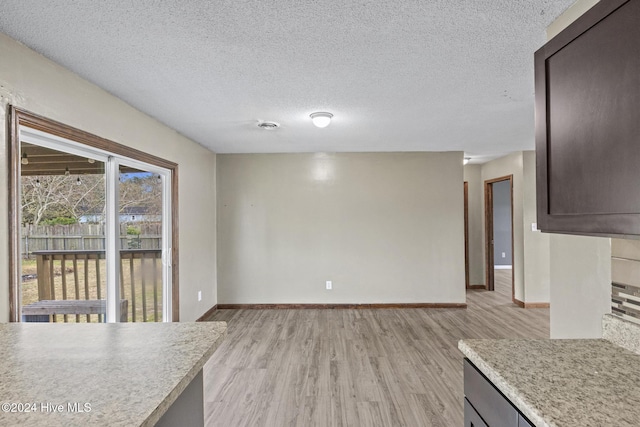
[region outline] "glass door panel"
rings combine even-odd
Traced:
[[[134,167],[124,163],[119,164],[119,198],[118,217],[120,233],[120,294],[122,302],[121,310],[126,309],[126,317],[123,313],[121,319],[132,322],[163,322],[164,295],[165,287],[163,269],[164,229],[163,225],[166,220],[163,214],[163,179],[161,175],[143,168]]]
[[[20,226],[21,248],[21,289],[22,321],[85,322],[104,322],[106,290],[105,245],[105,162],[95,157],[55,148],[47,144],[41,145],[29,138],[21,139],[21,222]]]

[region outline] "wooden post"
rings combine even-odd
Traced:
[[[50,283],[50,270],[49,263],[51,262],[46,255],[38,254],[37,256],[36,254],[37,268],[38,300],[48,300],[52,299],[49,285]]]
[[[136,302],[135,291],[134,268],[134,257],[132,253],[130,259],[129,265],[130,263],[130,276],[131,296],[132,318],[132,322],[136,322]]]
[[[147,322],[147,313],[146,290],[146,284],[145,257],[143,253],[140,261],[141,283],[142,298],[143,318],[143,322]]]
[[[78,271],[77,255],[73,253],[72,257],[73,261],[73,274],[74,278],[75,298],[76,300],[80,300],[80,295]],[[79,323],[80,319],[80,315],[76,315],[76,323]]]
[[[65,261],[66,259],[66,255],[62,254],[60,262],[61,266],[61,270],[62,292],[62,299],[67,301],[68,297],[67,292],[66,269],[66,265]],[[67,323],[68,321],[68,315],[64,313],[63,319],[64,317],[64,322]]]
[[[157,322],[158,320],[158,288],[157,265],[157,259],[154,255],[153,262],[153,268],[152,272],[153,282],[153,290],[154,310],[154,321]]]

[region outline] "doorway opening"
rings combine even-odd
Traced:
[[[498,291],[511,295],[511,300],[515,302],[514,283],[513,242],[513,174],[485,181],[485,220],[486,284],[486,289],[490,291]]]

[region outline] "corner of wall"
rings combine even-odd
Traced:
[[[214,234],[211,238],[213,249],[213,257],[212,264],[214,269],[213,278],[212,300],[211,302],[212,306],[216,306],[218,303],[218,277],[217,254],[218,253],[217,246],[217,225],[218,221],[217,208],[217,154],[214,152],[212,160],[211,176],[212,182],[211,191],[213,195],[213,211],[212,209],[214,227],[213,228]]]
[[[483,247],[484,238],[483,237],[482,216],[483,204],[481,172],[482,165],[478,164],[468,164],[463,167],[464,175],[464,179],[468,184],[468,230],[469,234],[468,238],[469,252],[469,281],[470,285],[485,285],[485,277]]]
[[[548,303],[550,299],[550,258],[549,254],[550,248],[549,235],[537,230],[536,180],[536,166],[535,151],[524,151],[523,156],[523,171],[524,191],[523,204],[524,266],[524,303]],[[536,224],[536,231],[532,225]]]
[[[550,296],[551,338],[600,338],[602,334],[602,321],[603,314],[610,312],[611,277],[611,242],[609,238],[550,234]],[[597,3],[599,0],[578,0],[547,28],[547,36],[549,40],[554,37]]]

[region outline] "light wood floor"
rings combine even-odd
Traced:
[[[463,394],[462,355],[457,348],[457,340],[465,338],[549,338],[549,309],[522,309],[511,303],[510,270],[496,270],[496,292],[467,291],[468,309],[258,310],[218,310],[211,320],[228,321],[228,337],[205,367],[205,413],[207,426],[436,426],[451,427],[463,425]]]

